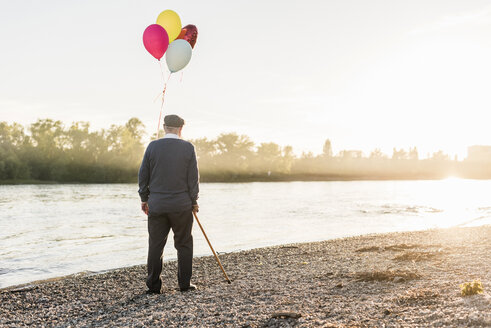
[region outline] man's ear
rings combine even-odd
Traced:
[[[181,126],[178,131],[179,138],[180,137],[181,137],[182,132],[182,128],[184,127]]]

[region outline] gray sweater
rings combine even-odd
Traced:
[[[149,212],[153,214],[191,210],[193,204],[197,204],[199,188],[199,176],[196,155],[194,147],[191,143],[180,139],[166,138],[151,141],[146,150],[139,172],[139,192],[142,203],[148,200]]]

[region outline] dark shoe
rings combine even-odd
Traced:
[[[197,286],[193,284],[191,284],[186,288],[180,288],[181,293],[182,292],[189,291],[197,290]]]
[[[161,291],[159,290],[150,290],[150,289],[146,291],[146,294],[161,294]]]

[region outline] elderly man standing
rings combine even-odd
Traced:
[[[199,178],[197,162],[194,146],[190,143],[181,139],[181,132],[185,121],[177,115],[167,115],[164,119],[165,137],[152,141],[147,148],[139,172],[139,192],[141,200],[141,207],[144,213],[148,215],[148,228],[149,238],[148,261],[147,293],[160,293],[162,285],[161,276],[163,251],[170,229],[174,232],[174,245],[177,250],[178,260],[178,283],[181,291],[193,290],[197,287],[190,283],[192,272],[193,242],[192,232],[193,216],[192,211],[198,211],[197,203],[199,188]]]

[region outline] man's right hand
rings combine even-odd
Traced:
[[[192,211],[196,213],[200,212],[199,211],[199,205],[195,204],[197,205],[193,205],[192,207]]]
[[[146,202],[142,202],[141,204],[141,208],[143,212],[147,215],[148,215],[149,208],[148,207],[148,203]]]

